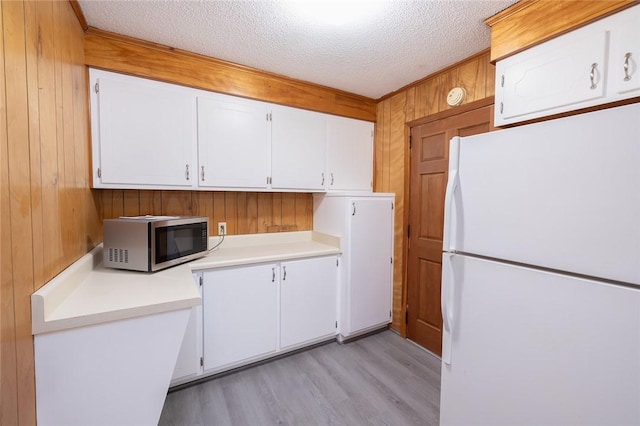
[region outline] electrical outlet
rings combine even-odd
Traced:
[[[227,231],[226,222],[218,222],[218,235],[226,235]]]

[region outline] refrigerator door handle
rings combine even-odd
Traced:
[[[452,333],[454,326],[454,308],[455,282],[453,263],[454,254],[448,253],[444,253],[442,267],[443,268],[442,279],[441,307],[443,319],[443,334],[442,359],[445,364],[451,364]]]
[[[450,142],[448,180],[445,194],[444,207],[444,224],[443,247],[443,251],[450,251],[455,250],[454,243],[456,239],[455,233],[456,229],[455,216],[454,212],[455,208],[455,193],[459,184],[458,166],[459,160],[459,153],[460,137],[453,137]]]

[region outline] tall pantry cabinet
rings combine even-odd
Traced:
[[[394,194],[376,193],[345,192],[314,195],[314,231],[340,236],[342,240],[342,251],[340,285],[338,293],[338,337],[339,341],[387,326],[391,322],[392,306],[393,245],[394,215]]]

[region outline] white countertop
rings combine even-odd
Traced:
[[[102,267],[102,244],[77,261],[32,295],[32,333],[37,334],[79,327],[192,307],[202,303],[199,291],[193,279],[192,272],[205,269],[337,254],[341,252],[339,238],[310,231],[228,236],[221,246],[205,257],[191,262],[153,273],[128,271]],[[210,246],[218,241],[218,236],[210,239]]]
[[[221,246],[205,257],[191,262],[190,266],[193,271],[222,267],[287,260],[337,254],[341,253],[340,238],[312,231],[241,235],[226,237]],[[219,237],[212,237],[209,242],[210,248],[219,241]]]

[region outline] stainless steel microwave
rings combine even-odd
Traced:
[[[106,219],[103,223],[103,263],[105,267],[141,271],[155,271],[205,256],[208,250],[208,217],[178,216],[137,216],[135,217],[122,217],[115,219]]]

